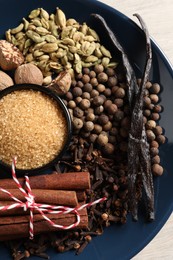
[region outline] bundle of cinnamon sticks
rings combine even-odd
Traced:
[[[60,174],[55,172],[48,175],[33,176],[29,178],[32,192],[35,197],[35,202],[38,203],[53,205],[69,206],[74,208],[81,205],[85,203],[86,197],[85,190],[90,188],[90,176],[88,172],[73,172]],[[21,208],[13,208],[13,209],[2,211],[0,211],[0,241],[3,241],[15,238],[28,237],[29,231],[29,210],[25,211]],[[58,230],[49,224],[41,215],[37,210],[34,210],[34,235],[45,232]],[[52,214],[46,213],[46,216],[50,219],[56,224],[60,225],[67,226],[76,222],[76,218],[75,214],[71,213],[65,214]],[[25,202],[26,200],[23,194],[17,187],[15,183],[12,179],[0,179],[0,187],[9,191],[12,195],[20,200]],[[80,224],[76,227],[86,229],[88,225],[88,217],[86,208],[81,210],[80,211]],[[15,202],[9,195],[1,191],[0,192],[0,206],[10,205]],[[25,188],[25,178],[19,178],[18,180],[23,188]]]

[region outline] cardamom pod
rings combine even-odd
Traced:
[[[61,63],[63,66],[67,65],[68,60],[67,55],[64,55],[61,59]]]
[[[15,34],[22,31],[24,27],[24,24],[22,23],[21,22],[18,26],[12,29],[11,30],[11,34]]]
[[[61,38],[62,40],[67,37],[69,37],[71,31],[73,27],[72,26],[68,26],[64,28],[63,28],[61,32]]]
[[[103,55],[109,58],[112,58],[110,51],[108,50],[102,45],[100,48],[101,51]]]
[[[44,54],[38,57],[36,58],[41,61],[42,60],[47,60],[48,61],[50,57],[49,55]]]
[[[49,56],[52,62],[53,61],[57,61],[58,60],[57,53],[55,52],[53,52],[49,54]]]
[[[46,44],[46,41],[42,41],[44,42],[36,43],[33,48],[35,50],[39,49],[44,45]]]
[[[18,32],[15,36],[15,38],[19,41],[23,39],[24,38],[26,38],[25,35],[26,34],[22,32]]]
[[[15,35],[11,35],[11,43],[15,45],[17,45],[18,42],[17,41],[15,37],[13,36]]]
[[[116,62],[110,62],[107,66],[108,68],[112,68],[115,69],[118,65],[118,63]]]
[[[103,55],[99,47],[95,47],[97,48],[94,50],[95,57],[96,56],[99,58],[103,57]]]
[[[56,62],[50,62],[49,64],[50,68],[58,70],[61,70],[62,69],[62,65]]]
[[[34,41],[34,42],[39,43],[44,41],[45,40],[41,37],[40,36],[39,34],[31,30],[30,30],[26,31],[26,33],[27,37]]]
[[[32,10],[30,14],[29,13],[29,18],[32,19],[38,17],[40,13],[40,8]]]
[[[67,62],[66,66],[65,64],[65,69],[70,70],[68,69],[72,68],[72,64],[69,62]]]
[[[58,46],[57,43],[47,43],[43,45],[41,49],[41,51],[48,53],[50,53],[58,50]]]
[[[94,56],[95,55],[92,55],[88,56],[85,60],[85,62],[93,62],[91,63],[98,61],[98,57]]]
[[[75,52],[76,54],[77,50],[76,46],[69,46],[69,51],[74,54]]]
[[[33,42],[31,39],[27,39],[24,44],[24,48],[27,48],[31,46]]]
[[[73,40],[69,38],[64,38],[62,42],[66,45],[74,46],[75,44],[74,40]]]
[[[6,40],[9,42],[11,42],[11,29],[10,29],[5,32]]]
[[[102,57],[102,62],[101,62],[104,67],[106,68],[110,62],[110,58],[106,57],[104,57],[103,59]]]
[[[73,61],[74,59],[74,57],[73,52],[72,54],[69,50],[67,53],[68,60]]]
[[[49,43],[53,43],[57,41],[56,37],[52,35],[48,34],[49,35],[45,35],[44,40],[45,38],[45,41]]]
[[[34,57],[38,57],[44,54],[44,52],[37,50],[35,50],[33,54]]]
[[[40,10],[40,17],[46,19],[44,20],[49,20],[49,15],[47,11],[42,8]]]
[[[35,32],[42,36],[43,36],[50,33],[46,28],[39,26],[37,28],[36,26]]]
[[[66,21],[66,26],[72,26],[76,24],[78,24],[78,23],[75,19],[71,18]]]
[[[65,50],[59,49],[57,53],[56,52],[57,58],[61,58],[65,55],[66,55],[67,52]]]
[[[94,30],[89,27],[88,30],[88,34],[92,36],[96,41],[100,41],[99,37],[95,30]]]
[[[59,8],[56,9],[55,22],[59,27],[64,28],[66,25],[66,17],[63,11]]]
[[[41,70],[44,70],[47,64],[47,60],[42,60],[38,62],[37,65]]]
[[[30,23],[28,26],[27,30],[30,30],[35,31],[36,27],[35,25]]]
[[[85,24],[87,23],[83,23],[83,24],[80,29],[80,30],[85,36],[87,34],[88,30],[88,26]]]
[[[50,74],[49,76],[46,76],[43,80],[43,85],[45,85],[45,86],[50,84],[52,82],[52,78]]]
[[[92,36],[90,35],[86,35],[84,38],[85,41],[92,42],[97,40]]]
[[[48,21],[44,18],[42,16],[41,21],[41,23],[44,28],[48,30],[49,30],[49,21]]]
[[[30,53],[26,55],[25,60],[26,62],[30,62],[34,60],[34,58],[32,54],[33,53]]]
[[[94,64],[91,62],[87,62],[81,61],[82,67],[86,67],[87,68],[92,66]]]
[[[49,25],[49,29],[52,35],[56,37],[58,36],[58,26],[55,24],[54,20],[50,20],[48,21]]]
[[[76,42],[82,41],[84,38],[85,37],[83,33],[78,31],[74,33],[73,36],[73,40]]]
[[[70,32],[69,37],[72,38],[73,38],[73,37],[75,33],[76,31],[77,33],[77,29],[74,27],[73,27]]]
[[[74,64],[74,68],[77,73],[81,73],[82,71],[82,63],[80,60],[78,63]]]
[[[80,56],[76,53],[74,55],[74,63],[78,63],[80,60],[81,62],[81,60]]]
[[[28,29],[29,23],[25,18],[23,18],[24,28],[25,31]]]
[[[35,18],[31,20],[32,24],[33,24],[38,27],[41,27],[42,25],[40,18],[36,17],[38,18]]]
[[[68,51],[68,46],[67,46],[63,44],[59,43],[58,46],[63,49],[67,51]]]

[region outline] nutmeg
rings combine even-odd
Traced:
[[[15,69],[24,62],[24,58],[23,55],[17,47],[11,43],[5,40],[0,40],[0,67],[4,70],[11,70]]]
[[[0,71],[0,90],[2,90],[8,87],[13,85],[14,84],[12,79],[9,75],[2,71]]]
[[[43,75],[40,69],[35,65],[31,63],[26,63],[28,64],[23,64],[18,67],[15,72],[14,79],[16,84],[30,83],[35,84],[42,85],[43,81]]]
[[[71,76],[69,72],[63,71],[61,72],[60,72],[58,76],[54,79],[48,87],[48,88],[53,90],[54,91],[59,95],[63,95],[67,93],[69,91],[71,84]]]

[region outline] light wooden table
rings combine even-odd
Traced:
[[[155,40],[164,52],[173,65],[173,0],[112,0],[99,0],[113,7],[126,15],[132,19],[136,22],[136,19],[132,17],[134,13],[138,13],[142,16],[146,23],[151,35]],[[156,236],[140,253],[133,258],[133,260],[172,260],[173,258],[173,213],[167,222],[160,232]]]

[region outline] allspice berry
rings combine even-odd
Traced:
[[[96,64],[94,67],[94,71],[98,74],[104,71],[104,69],[103,65],[99,64]]]
[[[109,119],[109,117],[107,115],[103,114],[101,114],[98,119],[98,122],[102,125],[104,125],[108,123]]]
[[[104,134],[101,133],[101,135],[100,133],[97,139],[97,143],[101,146],[105,146],[108,142],[108,136]]]
[[[89,108],[90,106],[90,101],[87,99],[82,99],[80,103],[79,104],[80,108],[84,110]]]
[[[99,83],[104,83],[108,81],[108,77],[106,73],[102,72],[98,74],[97,77]]]
[[[83,117],[84,113],[84,111],[78,107],[75,107],[74,110],[74,116],[79,118]]]
[[[78,97],[82,95],[82,89],[79,87],[74,87],[72,91],[72,93],[74,97]]]
[[[148,120],[146,124],[146,128],[148,129],[152,129],[156,127],[156,122],[153,120]]]
[[[157,164],[153,164],[152,169],[152,173],[157,176],[161,176],[163,173],[163,167],[161,165]]]
[[[77,117],[73,118],[73,125],[75,129],[81,129],[83,126],[83,121],[79,118],[75,118]]]
[[[146,133],[148,140],[148,141],[152,141],[155,140],[156,137],[152,130],[147,130]]]
[[[94,106],[98,106],[103,105],[104,101],[104,99],[103,98],[99,96],[95,96],[93,99],[92,103]]]
[[[15,72],[14,77],[15,83],[18,84],[28,83],[42,85],[43,81],[43,75],[40,69],[35,65],[31,63],[26,63],[28,64],[23,64],[19,66],[18,67]]]
[[[151,87],[150,89],[150,93],[154,94],[158,94],[160,91],[160,85],[158,83],[154,83]]]
[[[94,128],[94,123],[92,121],[88,121],[84,123],[84,129],[88,132],[92,131]]]
[[[114,153],[115,147],[112,143],[107,143],[104,147],[104,152],[108,155],[112,155]]]
[[[165,136],[161,134],[157,136],[156,140],[157,140],[159,144],[164,144],[166,140]]]
[[[116,105],[115,104],[111,104],[107,109],[108,113],[112,115],[116,113],[118,109]]]

